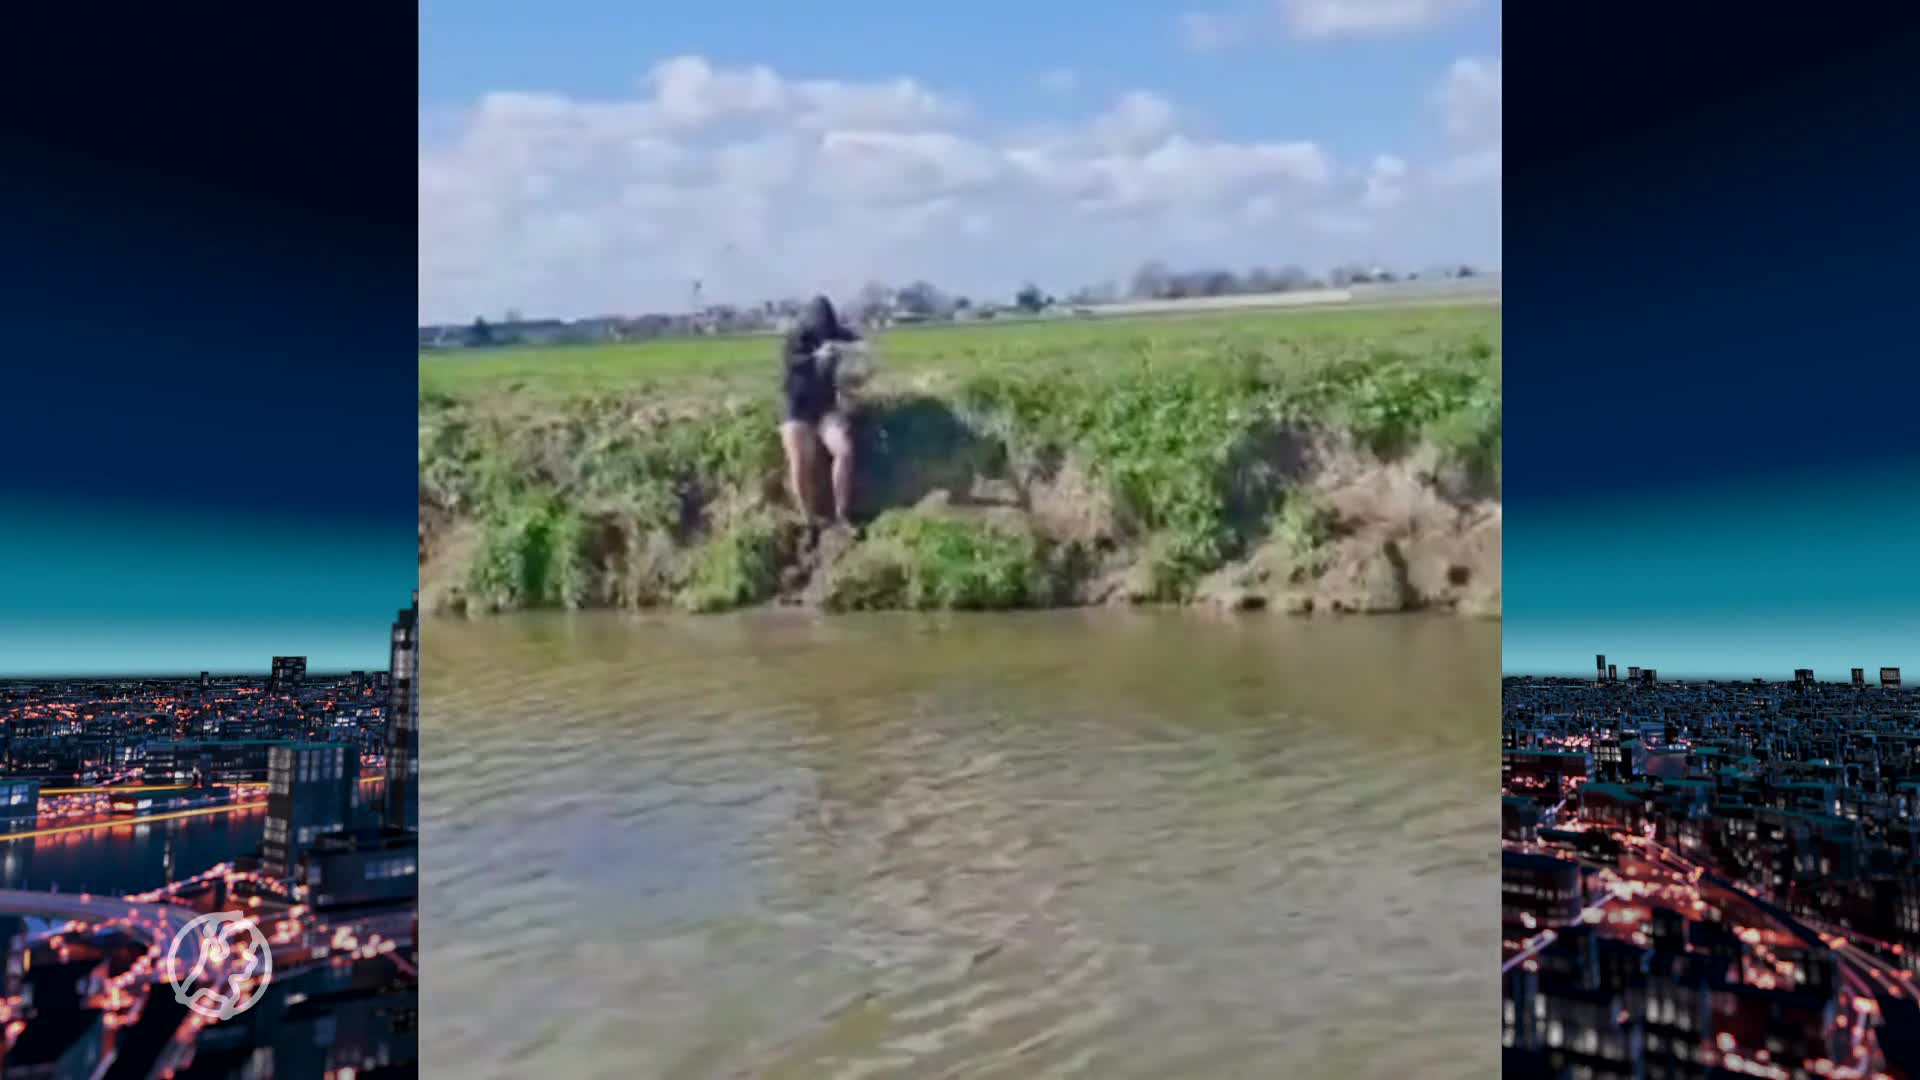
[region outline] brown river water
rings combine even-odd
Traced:
[[[1224,619],[1187,612],[1061,612],[965,616],[818,616],[780,611],[714,618],[552,615],[428,623],[424,630],[423,1061],[444,1077],[1481,1077],[1498,1075],[1498,707],[1499,625],[1448,618]]]

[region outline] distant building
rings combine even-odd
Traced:
[[[1641,678],[1643,683],[1648,686],[1655,685],[1658,681],[1657,669],[1649,668],[1641,669]]]
[[[206,671],[201,671],[199,679],[199,685],[202,690],[206,689],[210,687],[210,673]]]
[[[306,672],[306,657],[277,656],[273,658],[269,685],[270,689],[277,692],[290,692],[297,689],[303,680]]]
[[[1641,681],[1641,669],[1637,666],[1630,666],[1628,669],[1628,682],[1637,683]]]
[[[148,780],[192,780],[239,782],[260,782],[268,779],[271,750],[287,744],[285,740],[263,739],[220,739],[216,740],[182,740],[153,743],[145,747],[141,758]]]
[[[1637,777],[1644,771],[1646,764],[1646,746],[1639,736],[1627,735],[1623,737],[1607,736],[1596,741],[1593,747],[1594,759],[1600,776],[1617,781],[1631,780]]]
[[[1898,689],[1901,685],[1901,669],[1897,667],[1890,667],[1882,666],[1880,670],[1880,684],[1883,689]]]
[[[1603,681],[1607,678],[1607,667],[1606,658],[1604,654],[1598,654],[1596,657],[1596,680]]]
[[[1536,800],[1520,796],[1502,795],[1502,838],[1530,843],[1535,840],[1543,819],[1542,808]]]
[[[29,827],[37,823],[39,788],[38,780],[0,780],[0,832]]]
[[[358,750],[344,743],[284,744],[271,751],[267,816],[262,851],[263,872],[291,882],[302,852],[317,836],[351,827],[359,774]]]
[[[1617,665],[1613,664],[1607,664],[1607,679],[1609,682],[1618,681]]]
[[[1647,748],[1643,753],[1643,772],[1644,776],[1668,780],[1683,779],[1687,774],[1688,751],[1674,748],[1661,747],[1659,748]]]
[[[319,835],[300,856],[298,881],[306,887],[308,902],[317,913],[333,913],[413,903],[418,894],[418,832],[381,827],[369,829],[345,830]]]
[[[271,1074],[275,1080],[320,1080],[324,1077],[417,1075],[418,1043],[418,982],[400,973],[390,956],[357,964],[345,984],[304,986],[280,1019],[271,1044]]]
[[[1578,808],[1581,819],[1584,823],[1625,831],[1638,829],[1649,813],[1648,801],[1629,785],[1601,782],[1583,785],[1578,792]]]
[[[1579,863],[1540,854],[1506,851],[1502,858],[1502,914],[1504,923],[1524,925],[1529,917],[1537,926],[1563,926],[1576,920],[1586,903],[1588,889],[1585,877]]]
[[[417,676],[418,654],[418,595],[416,591],[411,607],[400,612],[392,628],[386,722],[386,769],[384,822],[390,828],[415,829],[418,823],[418,727],[419,690]]]
[[[1585,783],[1593,772],[1593,759],[1588,753],[1574,751],[1517,749],[1503,751],[1502,758],[1503,785],[1525,789],[1557,792],[1575,782]]]
[[[1772,921],[1791,931],[1788,914],[1892,943],[1893,962],[1920,973],[1920,810],[1920,731],[1911,694],[1890,667],[1880,696],[1819,681],[1812,668],[1794,668],[1792,681],[1749,679],[1665,683],[1641,693],[1598,692],[1578,678],[1503,679],[1502,904],[1508,949],[1527,940],[1532,953],[1506,973],[1502,1037],[1513,1070],[1531,1075],[1698,1079],[1741,1071],[1776,1076],[1810,1074],[1857,1052],[1854,993],[1872,993],[1843,978],[1842,956],[1802,932],[1751,931],[1756,917],[1703,888],[1687,903],[1666,884],[1676,865],[1773,897]],[[1593,925],[1570,925],[1613,875],[1654,884],[1652,896],[1613,909]],[[1912,1060],[1913,1026],[1894,1019],[1881,1027],[1890,1065]],[[1589,748],[1593,770],[1576,785],[1561,764]],[[1847,671],[1857,689],[1875,685],[1856,667]],[[1635,687],[1659,677],[1650,667],[1636,672]],[[1765,1068],[1732,1069],[1737,1057]],[[1640,837],[1658,838],[1659,848],[1641,848]]]

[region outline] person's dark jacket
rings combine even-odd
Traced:
[[[837,406],[837,359],[822,360],[815,355],[824,344],[858,341],[860,337],[841,323],[830,302],[824,297],[816,297],[809,304],[799,321],[786,336],[782,344],[784,419],[814,423]]]

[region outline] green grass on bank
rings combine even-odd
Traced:
[[[1438,344],[1474,336],[1499,347],[1500,307],[1486,304],[1422,306],[1311,310],[1264,309],[1128,318],[1015,322],[897,328],[879,333],[875,345],[883,374],[890,377],[933,371],[956,375],[1034,366],[1073,367],[1144,355],[1172,361],[1187,357],[1252,352],[1271,359],[1288,354],[1302,358],[1380,347],[1419,354]],[[659,339],[641,343],[435,352],[420,357],[420,389],[424,400],[469,399],[505,394],[531,398],[564,398],[651,389],[679,396],[707,389],[751,389],[770,385],[777,344],[770,336]]]
[[[1056,459],[1078,462],[1111,505],[1126,548],[1137,551],[1153,598],[1183,600],[1203,576],[1263,544],[1306,563],[1334,524],[1286,490],[1284,440],[1295,431],[1339,433],[1387,458],[1422,442],[1497,486],[1501,431],[1499,308],[1479,306],[1209,315],[1149,320],[903,330],[882,335],[883,378],[861,402],[863,490],[884,494],[868,539],[836,573],[824,602],[835,608],[1003,608],[1059,603],[1089,556],[1017,532],[926,517],[910,510],[934,476]],[[769,600],[795,554],[793,535],[767,501],[779,492],[780,458],[772,401],[773,342],[765,338],[427,357],[422,366],[421,475],[423,491],[438,508],[476,527],[479,542],[459,574],[470,601],[492,609],[613,604],[715,611]],[[932,391],[910,376],[919,370],[944,377]]]
[[[866,543],[849,559],[833,568],[825,603],[831,610],[1000,610],[1035,606],[1049,602],[1056,591],[1054,570],[1046,548],[1033,537],[981,522],[954,520],[910,510],[887,511],[872,525]]]

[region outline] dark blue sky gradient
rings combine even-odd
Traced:
[[[90,77],[53,83],[17,65],[1,88],[17,104],[0,157],[0,196],[9,208],[9,241],[0,247],[0,282],[8,298],[8,405],[0,441],[0,673],[229,669],[262,671],[272,653],[310,653],[315,667],[383,667],[385,626],[413,588],[416,509],[415,238],[414,15],[398,8],[377,27],[320,14],[236,22],[221,13],[118,13],[113,35],[29,26],[20,29],[56,56],[63,42],[84,46]]]
[[[1739,21],[1686,11],[1629,21],[1613,8],[1515,5],[1506,9],[1508,80],[1506,127],[1505,665],[1509,671],[1586,671],[1597,651],[1674,674],[1780,675],[1803,662],[1838,678],[1848,665],[1920,668],[1920,471],[1913,250],[1904,237],[1919,236],[1920,141],[1912,138],[1910,102],[1920,98],[1911,16],[1805,19],[1805,9],[1743,9]]]

